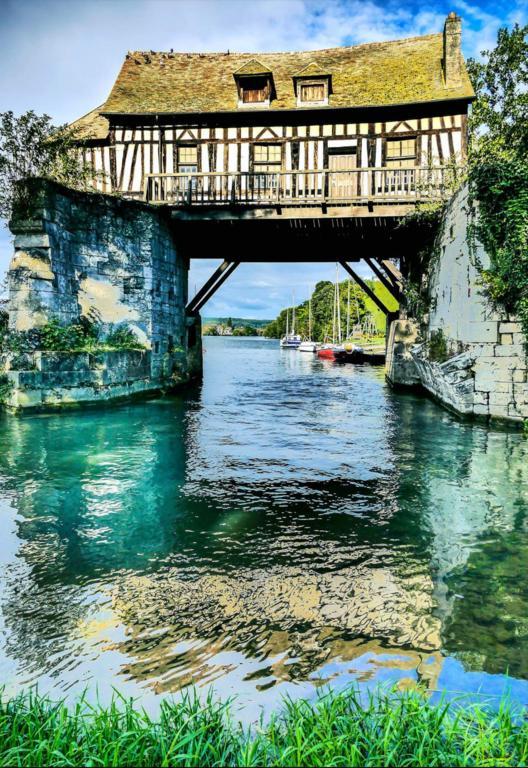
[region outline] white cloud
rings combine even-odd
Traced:
[[[446,14],[454,9],[464,17],[463,40],[466,55],[478,55],[481,49],[493,47],[498,27],[518,21],[525,24],[528,18],[526,0],[515,0],[509,4],[473,3],[468,0],[438,0],[424,7],[415,0],[404,4],[396,0],[244,0],[75,0],[0,0],[2,66],[0,70],[1,110],[48,112],[58,122],[75,119],[106,99],[127,49],[143,49],[205,51],[224,50],[259,51],[311,49],[376,41],[441,31]],[[245,265],[237,270],[207,307],[207,312],[218,311],[217,307],[230,305],[232,314],[243,305],[239,298],[246,290],[258,301],[268,302],[270,315],[290,301],[291,287],[296,285],[300,299],[305,298],[314,282],[332,277],[330,265]],[[193,262],[190,280],[191,295],[211,273],[216,261]],[[0,275],[7,266],[11,251],[6,231],[0,233]]]

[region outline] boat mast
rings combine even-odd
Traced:
[[[308,336],[308,340],[311,341],[312,331],[312,321],[311,300],[311,296],[310,294],[309,301],[309,323],[308,321],[309,329],[308,327],[309,332]]]
[[[289,333],[289,308],[287,308],[286,313],[286,337],[288,337]]]
[[[333,310],[332,325],[332,344],[336,344],[336,287],[334,282]],[[337,263],[336,265],[336,272],[337,270]]]
[[[339,288],[338,269],[338,265],[336,262],[336,318],[338,335],[338,343],[340,344],[342,340],[341,318],[340,309],[340,293]]]
[[[347,284],[348,289],[347,302],[347,317],[346,334],[346,338],[349,339],[350,337],[350,279],[348,279]]]
[[[295,300],[294,293],[292,293],[292,335],[295,335]]]

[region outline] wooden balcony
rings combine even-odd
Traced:
[[[332,207],[347,206],[396,205],[411,206],[420,201],[432,201],[444,199],[452,193],[457,181],[462,179],[464,170],[461,166],[401,168],[388,167],[378,168],[361,168],[343,171],[324,170],[314,171],[211,173],[178,173],[150,174],[145,177],[144,199],[150,203],[188,209],[211,208],[294,208],[314,206]]]

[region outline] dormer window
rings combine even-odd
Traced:
[[[233,73],[237,87],[238,93],[238,108],[269,107],[274,95],[273,75],[269,69],[256,59],[251,59]]]
[[[242,100],[243,104],[261,103],[269,101],[269,85],[268,78],[260,77],[248,77],[243,79],[241,83]]]
[[[326,102],[327,100],[325,82],[314,82],[312,83],[301,83],[299,86],[299,101],[302,103],[311,103]]]
[[[295,93],[297,97],[297,106],[319,106],[328,105],[331,91],[331,75],[327,73],[315,62],[311,62],[293,76],[294,86]]]

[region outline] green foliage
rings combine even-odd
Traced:
[[[528,338],[528,26],[521,27],[517,25],[511,31],[501,29],[498,34],[497,46],[492,52],[484,51],[482,62],[470,62],[470,71],[477,97],[471,118],[470,165],[470,190],[473,201],[477,200],[475,224],[470,235],[482,243],[491,261],[490,267],[482,273],[491,299],[504,307],[506,311],[519,317],[524,331]]]
[[[433,706],[418,692],[379,691],[361,696],[357,690],[342,693],[321,695],[314,701],[286,701],[284,711],[269,722],[247,730],[231,718],[229,706],[214,701],[211,696],[202,704],[193,693],[185,693],[180,703],[162,702],[158,720],[117,695],[109,706],[92,705],[83,699],[70,709],[33,693],[0,704],[0,766],[155,766],[441,766],[526,765],[528,760],[528,723],[524,709],[515,710],[505,699],[496,710],[458,700],[455,705],[443,701]]]
[[[471,165],[486,164],[492,159],[519,157],[528,154],[528,26],[521,27],[517,24],[510,30],[503,28],[499,30],[496,47],[490,51],[482,51],[482,60],[468,59],[467,66],[477,98],[473,104],[469,120],[470,141],[469,146]]]
[[[257,330],[255,327],[248,325],[238,326],[233,329],[233,336],[254,336],[258,335]]]
[[[439,363],[445,362],[449,357],[446,339],[441,328],[435,331],[431,332],[428,344],[428,354],[429,360]]]
[[[111,347],[114,349],[127,349],[142,348],[142,347],[134,333],[128,326],[116,326],[106,337],[104,341],[105,346]]]
[[[111,330],[105,338],[102,334],[100,327],[83,318],[77,323],[63,326],[57,319],[53,319],[43,326],[25,331],[10,331],[5,327],[0,329],[0,352],[5,352],[20,355],[37,351],[70,352],[95,352],[108,350],[131,349],[139,349],[143,348],[134,333],[127,326],[119,326]]]
[[[334,291],[334,284],[329,281],[320,281],[316,286],[312,296],[312,340],[320,342],[332,337],[332,326]],[[350,282],[350,309],[351,315],[350,326],[362,321],[367,313],[364,293],[356,284]],[[291,333],[292,312],[291,308],[282,310],[278,317],[264,328],[264,335],[269,338],[281,338],[286,332],[286,313],[289,312],[289,329]],[[295,331],[303,336],[308,337],[309,333],[309,302],[306,301],[296,307]],[[342,335],[344,339],[346,333],[346,324],[349,280],[340,282],[339,288]]]
[[[9,380],[7,375],[0,373],[0,404],[5,403],[12,389],[12,382]]]
[[[66,126],[54,127],[48,115],[38,115],[31,110],[16,118],[12,111],[0,113],[0,217],[8,219],[14,206],[25,208],[30,201],[25,198],[25,188],[17,182],[37,176],[52,179],[73,188],[80,189],[88,188],[95,175],[90,166],[83,162],[77,144],[79,140],[77,132]]]

